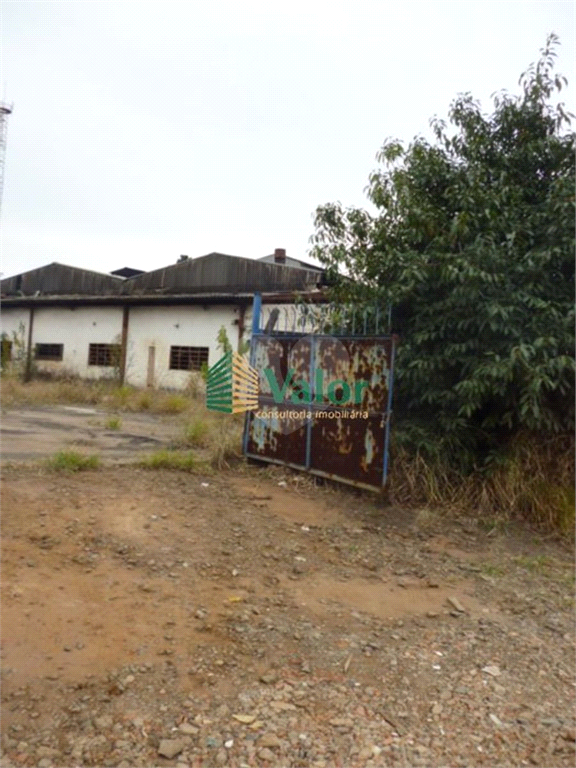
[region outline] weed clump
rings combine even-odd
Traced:
[[[195,458],[192,453],[165,449],[153,453],[142,458],[139,463],[142,468],[156,470],[164,469],[184,471],[193,471],[197,465]]]
[[[99,457],[95,455],[86,456],[76,451],[59,451],[46,462],[48,469],[55,471],[77,472],[78,471],[98,469],[100,463]]]

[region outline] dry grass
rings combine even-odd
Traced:
[[[212,425],[207,418],[197,417],[184,426],[182,441],[184,445],[192,447],[198,447],[202,448],[208,445],[211,428]]]
[[[220,470],[229,468],[242,457],[242,437],[244,420],[242,416],[213,413],[212,428],[210,432],[209,448],[210,454],[210,462],[213,467]]]
[[[198,408],[198,401],[191,397],[178,393],[173,393],[160,390],[142,390],[126,385],[121,386],[111,380],[86,381],[72,376],[48,380],[33,380],[24,384],[17,376],[2,375],[2,403],[4,408],[23,406],[35,406],[60,403],[99,406],[113,412],[121,411],[132,412],[148,411],[159,414],[170,414],[191,413]]]
[[[414,523],[419,530],[424,531],[432,531],[438,523],[438,512],[427,507],[417,510],[415,517]]]
[[[146,390],[139,393],[136,399],[136,405],[139,411],[149,411],[152,405],[153,399],[150,390]]]
[[[181,437],[175,440],[174,445],[179,448],[197,448],[200,456],[212,467],[220,470],[227,469],[242,457],[242,437],[244,420],[242,416],[217,413],[198,408],[196,416],[189,422],[184,425]]]
[[[431,465],[420,455],[413,457],[402,451],[394,457],[389,488],[394,503],[409,506],[426,506],[446,509],[477,518],[504,521],[515,519],[522,519],[544,530],[573,535],[575,522],[574,465],[574,436],[566,435],[544,440],[528,435],[519,435],[510,450],[506,460],[489,474],[478,473],[465,477],[438,465]]]
[[[29,406],[64,403],[94,405],[101,402],[106,392],[112,388],[108,382],[83,382],[73,379],[66,379],[55,381],[32,381],[24,384],[18,377],[3,374],[1,379],[2,389],[2,404],[4,408],[25,405]]]

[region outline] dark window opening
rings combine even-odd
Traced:
[[[171,346],[170,351],[170,364],[169,366],[171,370],[191,370],[200,371],[203,364],[208,364],[209,348],[203,347],[175,346]]]
[[[63,344],[36,344],[35,351],[35,360],[42,360],[61,361],[63,358]]]
[[[1,338],[1,364],[2,368],[9,363],[12,359],[12,353],[13,343],[10,339]]]
[[[88,365],[113,367],[114,366],[118,366],[120,362],[120,344],[89,344],[89,352]]]

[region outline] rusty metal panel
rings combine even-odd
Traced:
[[[316,418],[312,426],[310,471],[363,487],[381,487],[383,483],[385,436],[386,427],[381,415],[375,414],[367,418],[323,420]]]
[[[244,451],[247,456],[306,470],[312,473],[364,488],[379,489],[386,483],[394,355],[394,337],[382,335],[330,335],[278,330],[268,321],[264,333],[260,326],[260,306],[255,302],[253,332],[251,347],[251,364],[260,374],[259,408],[246,418]]]
[[[285,434],[277,421],[273,420],[269,422],[255,417],[252,412],[248,416],[248,439],[246,449],[247,455],[262,460],[285,464],[297,468],[306,469],[306,441],[307,423],[305,419],[300,419],[300,428],[289,434]]]
[[[306,467],[306,451],[307,409],[301,409],[289,399],[293,391],[286,390],[286,409],[294,412],[294,416],[289,423],[283,418],[260,419],[249,413],[249,421],[247,450],[253,456],[301,467]],[[310,372],[310,344],[294,335],[279,337],[267,335],[256,335],[253,341],[251,363],[259,374],[259,412],[269,412],[278,408],[267,371],[273,371],[276,382],[285,382],[290,367],[295,371],[295,378],[309,380]]]
[[[310,443],[310,470],[337,479],[364,487],[381,487],[385,481],[387,465],[387,440],[393,348],[393,340],[379,337],[371,337],[355,339],[318,337],[316,346],[315,367],[323,369],[325,389],[321,405],[314,404]],[[352,392],[357,387],[355,402],[350,406],[338,406],[331,403],[327,395],[330,385],[338,381],[347,382]]]
[[[277,381],[285,381],[290,367],[294,372],[293,379],[310,381],[311,348],[309,338],[293,335],[273,336],[266,333],[255,337],[253,344],[253,350],[251,364],[258,370],[260,378],[259,383],[262,402],[266,404],[273,404],[273,394],[269,376],[266,375],[266,370],[272,370]],[[287,394],[291,394],[292,390],[288,389]]]

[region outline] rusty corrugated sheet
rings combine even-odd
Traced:
[[[268,291],[299,290],[314,288],[320,280],[318,271],[300,269],[222,254],[216,253],[182,262],[132,278],[124,288],[132,293],[158,291],[165,293],[176,293],[214,291],[225,289],[232,291]]]
[[[19,274],[1,281],[1,292],[6,295],[18,295],[33,296],[38,293],[45,295],[116,295],[121,291],[124,281],[120,278],[105,274],[68,266],[57,263],[53,263],[46,266]]]

